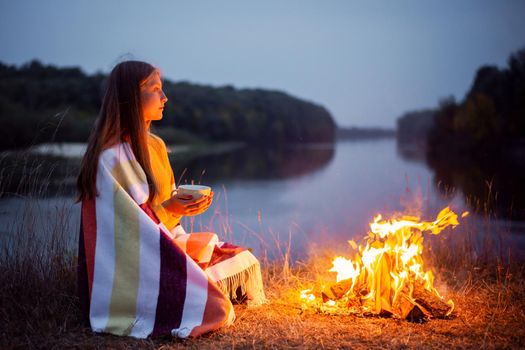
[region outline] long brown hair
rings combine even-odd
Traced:
[[[134,156],[146,174],[149,190],[149,202],[153,199],[158,191],[153,179],[147,143],[147,126],[142,114],[140,86],[157,69],[148,63],[139,61],[125,61],[116,65],[109,75],[100,111],[89,138],[86,152],[82,160],[80,172],[77,180],[78,200],[93,199],[98,195],[96,188],[96,180],[97,168],[100,154],[107,148],[124,141],[130,142]]]

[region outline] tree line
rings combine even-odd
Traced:
[[[426,140],[427,156],[431,158],[458,157],[476,158],[512,152],[517,148],[525,147],[525,48],[509,56],[507,67],[500,69],[495,66],[488,65],[480,67],[476,73],[471,87],[463,100],[458,102],[452,97],[442,99],[437,108],[407,113],[398,119],[398,136],[401,141],[420,139]]]
[[[165,107],[163,120],[157,123],[155,130],[165,138],[167,143],[179,143],[201,141],[238,141],[258,145],[281,145],[289,143],[334,142],[336,126],[331,114],[320,105],[293,97],[283,92],[261,89],[237,89],[231,86],[216,87],[164,80],[163,84],[165,92],[169,99]],[[0,149],[19,148],[43,142],[85,142],[88,136],[101,104],[103,89],[107,75],[100,73],[89,75],[77,67],[61,68],[34,60],[19,67],[0,63]]]

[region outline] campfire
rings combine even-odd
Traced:
[[[341,256],[332,259],[333,266],[329,271],[337,273],[336,282],[329,286],[322,286],[301,291],[300,297],[303,302],[303,308],[315,308],[320,312],[332,314],[365,314],[390,316],[419,322],[432,317],[444,318],[450,315],[455,308],[452,300],[445,301],[434,286],[434,276],[431,270],[425,270],[422,256],[423,248],[423,233],[430,233],[436,235],[449,226],[453,228],[459,224],[457,215],[446,206],[438,215],[435,221],[429,222],[422,221],[417,217],[405,216],[399,219],[383,220],[381,215],[376,216],[370,226],[370,230],[364,240],[366,244],[358,246],[353,240],[348,242],[356,254],[351,260]],[[462,218],[469,214],[464,212]]]

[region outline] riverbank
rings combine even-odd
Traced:
[[[452,319],[434,320],[421,324],[390,318],[353,316],[330,316],[303,309],[298,298],[299,290],[311,283],[312,273],[320,266],[309,263],[289,270],[286,265],[266,265],[263,270],[269,304],[258,308],[251,308],[241,305],[235,305],[237,319],[234,325],[195,339],[182,340],[169,337],[143,340],[106,335],[94,334],[82,321],[75,290],[75,272],[73,267],[63,261],[55,261],[51,274],[37,277],[37,271],[29,265],[25,271],[5,271],[6,266],[2,265],[0,303],[3,307],[0,316],[1,335],[0,347],[4,349],[25,348],[57,349],[66,348],[91,349],[171,349],[188,348],[192,349],[255,348],[344,348],[362,349],[375,348],[394,349],[423,348],[462,349],[485,348],[491,349],[522,348],[525,344],[525,296],[522,276],[513,274],[521,269],[516,265],[492,267],[484,270],[476,269],[462,271],[447,281],[449,288],[447,295],[456,302],[456,311]]]

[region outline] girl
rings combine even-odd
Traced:
[[[77,182],[82,211],[78,261],[79,291],[84,310],[94,331],[141,337],[170,334],[180,337],[195,336],[234,322],[234,313],[230,298],[242,293],[254,305],[265,301],[258,260],[247,250],[231,244],[219,242],[216,235],[210,232],[186,234],[180,224],[181,216],[197,215],[207,210],[212,202],[213,194],[195,199],[177,194],[172,170],[169,163],[164,142],[149,131],[151,122],[161,119],[167,98],[162,90],[160,71],[148,63],[136,61],[126,61],[117,65],[110,74],[99,115],[90,137]]]

